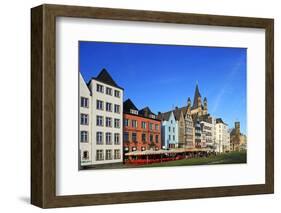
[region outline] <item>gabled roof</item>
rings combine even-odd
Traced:
[[[123,88],[118,85],[117,84],[113,79],[106,69],[104,67],[100,72],[97,77],[96,77],[91,78],[94,79],[98,81],[109,85],[120,89],[124,90]]]
[[[222,118],[217,118],[216,121],[216,123],[222,123],[226,125],[227,125],[227,124],[223,122]]]
[[[157,119],[164,121],[168,121],[171,113],[173,112],[171,111],[167,112],[159,114],[158,113]]]
[[[130,113],[130,109],[135,110],[139,111],[138,110],[138,109],[131,100],[132,99],[127,99],[123,104],[123,111],[126,113]]]
[[[180,107],[182,108],[177,108],[173,110],[166,112],[162,113],[158,115],[160,120],[168,120],[169,118],[170,113],[173,113],[174,114],[175,120],[179,121],[178,120],[180,119],[181,113],[183,113],[184,117],[187,109],[187,107]]]
[[[198,101],[198,97],[201,97],[201,95],[199,91],[198,84],[196,84],[195,92],[194,97],[193,106],[192,107],[193,109],[198,108],[198,104],[199,106]]]
[[[182,112],[184,117],[186,112],[187,107],[180,107],[182,108],[177,108],[174,110],[173,111],[175,118],[177,121],[181,119],[180,118]]]
[[[146,107],[142,109],[139,111],[140,116],[141,115],[145,115],[146,114],[151,115],[155,115],[156,116],[150,109],[149,107]]]

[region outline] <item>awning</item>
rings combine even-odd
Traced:
[[[134,151],[127,153],[125,153],[125,156],[129,156],[146,155],[151,155],[168,154],[177,153],[194,152],[204,152],[211,151],[211,149],[209,148],[177,148],[179,149],[162,150],[152,150],[138,151]]]

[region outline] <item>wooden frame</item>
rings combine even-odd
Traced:
[[[31,9],[31,110],[32,114],[31,119],[31,204],[44,208],[107,204],[141,202],[198,198],[260,194],[274,193],[274,23],[273,19],[223,16],[191,14],[147,11],[118,9],[84,7],[55,5],[42,5]],[[152,191],[113,193],[82,195],[56,196],[56,94],[56,68],[55,70],[56,59],[55,55],[56,49],[55,33],[56,27],[56,17],[60,16],[69,17],[120,20],[187,24],[240,27],[255,28],[265,28],[266,36],[266,134],[265,138],[266,144],[266,183],[257,185],[198,188],[190,189],[179,189]]]

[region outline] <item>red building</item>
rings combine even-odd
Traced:
[[[151,110],[147,107],[141,110],[138,109],[130,99],[129,99],[124,102],[123,109],[123,122],[124,120],[123,129],[123,141],[124,153],[135,151],[155,150],[159,150],[161,147],[161,121],[157,119],[155,114],[151,112]]]

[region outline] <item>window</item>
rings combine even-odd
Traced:
[[[132,139],[135,143],[137,140],[137,133],[132,133]]]
[[[97,92],[99,92],[103,93],[103,86],[99,84],[97,84]]]
[[[89,159],[89,152],[87,151],[83,151],[83,159],[85,160]]]
[[[112,104],[107,102],[106,105],[106,111],[107,111],[111,112],[112,110]]]
[[[169,135],[169,142],[171,139],[171,135]]]
[[[175,133],[175,127],[173,127],[173,133]]]
[[[149,123],[149,126],[150,130],[153,130],[153,124],[151,123]]]
[[[103,133],[101,132],[97,132],[96,135],[96,143],[100,145],[101,144],[103,144]]]
[[[82,101],[80,103],[81,107],[89,108],[87,107],[89,107],[88,98],[83,97],[82,96],[80,101]]]
[[[146,122],[142,121],[141,125],[143,129],[146,129]]]
[[[173,135],[173,141],[175,141],[175,135]]]
[[[145,142],[146,142],[146,134],[142,134],[142,141]]]
[[[88,125],[88,114],[81,114],[80,117],[80,124],[83,125]]]
[[[112,89],[107,87],[106,88],[106,94],[108,95],[112,95]]]
[[[115,149],[114,152],[114,159],[120,159],[121,158],[120,151],[119,149]]]
[[[119,98],[120,96],[120,91],[116,90],[114,92],[114,96]]]
[[[129,119],[124,119],[124,126],[128,127],[129,125]]]
[[[97,100],[96,103],[96,109],[103,110],[103,101],[99,100]]]
[[[116,113],[120,113],[120,105],[115,104],[114,107],[114,112]]]
[[[155,130],[158,131],[159,129],[159,125],[157,124],[155,124]]]
[[[150,134],[150,142],[153,142],[153,136],[154,135]]]
[[[112,160],[112,150],[106,150],[106,160]]]
[[[106,127],[112,127],[112,118],[108,117],[106,117]]]
[[[88,142],[88,132],[86,131],[81,131],[80,134],[80,142]]]
[[[114,127],[116,128],[120,128],[120,119],[114,119]]]
[[[114,136],[114,143],[115,145],[119,145],[120,143],[120,134],[119,133],[115,133]]]
[[[97,150],[96,153],[96,159],[97,161],[104,160],[104,155],[103,157],[104,153],[103,150]]]
[[[97,116],[96,119],[96,125],[99,126],[103,126],[103,117],[101,116]]]
[[[171,130],[171,127],[168,128],[170,133]]]
[[[151,114],[148,116],[153,119],[157,118],[156,117],[155,115]]]
[[[132,120],[132,126],[133,128],[137,128],[137,121],[136,120]]]
[[[111,134],[112,133],[108,132],[106,134],[106,143],[107,145],[111,145],[112,143],[111,138]]]
[[[159,141],[159,135],[156,135],[156,143],[160,142]]]
[[[138,110],[130,109],[130,113],[133,114],[139,115],[138,114]]]
[[[124,132],[123,137],[124,141],[129,141],[129,133],[128,132]]]

